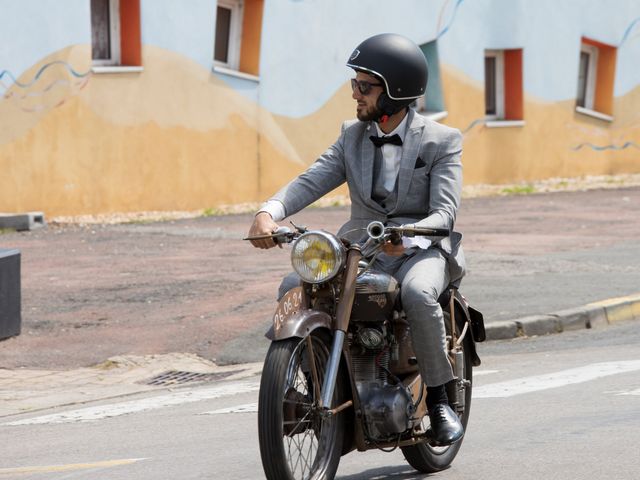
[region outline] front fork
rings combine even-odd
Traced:
[[[356,280],[358,272],[358,264],[362,257],[362,253],[358,245],[354,245],[349,247],[341,291],[336,314],[333,341],[321,393],[321,402],[320,406],[325,412],[336,413],[349,406],[350,401],[331,411],[331,404],[336,385],[337,377],[343,348],[350,317],[355,296]]]

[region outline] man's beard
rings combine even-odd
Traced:
[[[357,111],[357,116],[358,120],[365,122],[370,121],[377,121],[382,115],[381,111],[376,105],[369,108],[365,111]]]

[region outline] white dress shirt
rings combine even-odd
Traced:
[[[381,146],[382,158],[381,173],[383,176],[383,184],[386,190],[390,192],[394,189],[399,170],[402,153],[402,147],[391,143],[387,143]],[[378,123],[374,123],[379,137],[386,136],[392,136],[396,134],[404,141],[406,130],[408,114],[406,115],[400,123],[391,133],[384,133],[381,129]]]

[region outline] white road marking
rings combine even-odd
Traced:
[[[206,412],[202,412],[201,415],[210,415],[232,413],[254,413],[258,411],[258,403],[252,403],[230,407]]]
[[[623,392],[618,393],[615,395],[629,395],[640,396],[640,388],[634,390]]]
[[[607,376],[640,370],[640,360],[598,363],[548,374],[534,376],[480,386],[473,388],[473,398],[502,398],[574,384],[581,383]]]
[[[236,382],[213,387],[174,392],[169,394],[112,404],[88,407],[59,413],[35,417],[1,424],[8,426],[43,424],[55,424],[94,421],[128,414],[212,399],[259,390],[259,382]]]
[[[0,424],[4,426],[34,425],[39,424],[55,424],[94,421],[134,413],[190,403],[259,390],[259,382],[235,382],[212,387],[179,391],[169,394],[112,404],[88,407],[47,415],[34,417]],[[528,377],[474,387],[473,398],[502,398],[584,382],[607,376],[640,370],[640,360],[598,363],[548,374]],[[244,413],[257,413],[257,403],[251,403],[202,413],[205,414]],[[486,375],[497,373],[497,370],[478,370],[474,375]],[[640,395],[640,389],[617,393],[619,395]]]
[[[501,371],[497,370],[475,370],[474,369],[473,374],[474,377],[488,375],[498,373]]]

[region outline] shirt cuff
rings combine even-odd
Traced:
[[[402,241],[403,247],[408,248],[417,247],[423,249],[428,249],[432,242],[428,238],[424,237],[403,237]]]
[[[280,201],[276,200],[269,200],[262,205],[257,213],[264,212],[269,213],[275,222],[279,222],[285,218],[286,214],[284,206]]]

